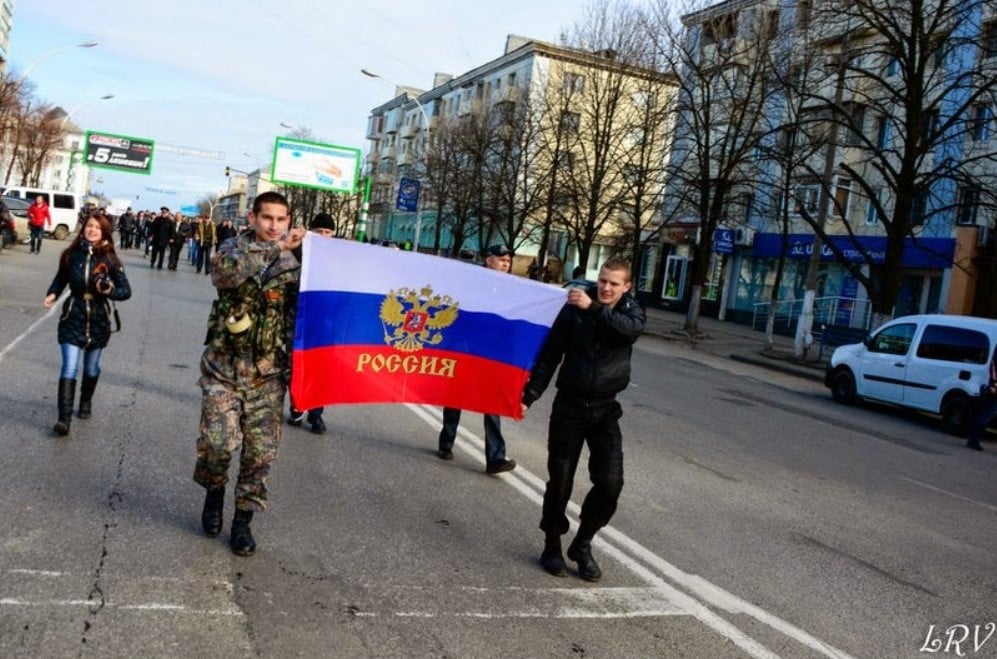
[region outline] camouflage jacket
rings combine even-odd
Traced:
[[[208,319],[205,353],[202,358],[202,373],[215,378],[241,384],[248,384],[263,378],[286,375],[294,326],[300,270],[300,264],[291,251],[281,251],[275,242],[256,242],[252,233],[225,242],[212,258],[212,282],[219,291]]]

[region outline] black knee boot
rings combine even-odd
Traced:
[[[69,434],[73,408],[75,399],[76,380],[68,378],[60,378],[58,385],[58,395],[57,399],[58,411],[58,420],[52,429],[55,433],[61,436],[65,436]]]
[[[253,515],[253,510],[246,510],[236,509],[231,527],[230,546],[232,550],[236,555],[243,556],[251,556],[255,552],[256,544],[250,529],[250,525]]]
[[[98,382],[99,375],[92,377],[85,375],[82,377],[81,391],[77,417],[81,419],[86,419],[90,418],[92,413],[91,404],[92,397]]]

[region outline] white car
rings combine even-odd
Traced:
[[[944,430],[957,435],[966,435],[973,420],[976,398],[989,380],[989,365],[997,343],[997,320],[966,316],[939,315],[908,315],[892,320],[870,333],[863,343],[840,346],[833,352],[825,376],[825,383],[836,401],[850,404],[860,398],[885,402],[941,415]]]

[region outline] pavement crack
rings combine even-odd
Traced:
[[[109,554],[109,542],[111,533],[117,526],[117,518],[119,505],[123,502],[124,497],[120,488],[129,441],[127,437],[121,441],[119,448],[119,458],[116,468],[114,480],[106,498],[106,504],[100,548],[100,556],[94,571],[94,578],[87,599],[92,603],[88,608],[86,617],[84,621],[80,646],[85,647],[88,641],[88,635],[96,623],[98,616],[107,605],[107,598],[104,588],[104,573]]]

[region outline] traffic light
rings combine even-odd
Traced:
[[[226,165],[224,172],[225,176],[228,177],[230,176],[230,168],[227,166]]]

